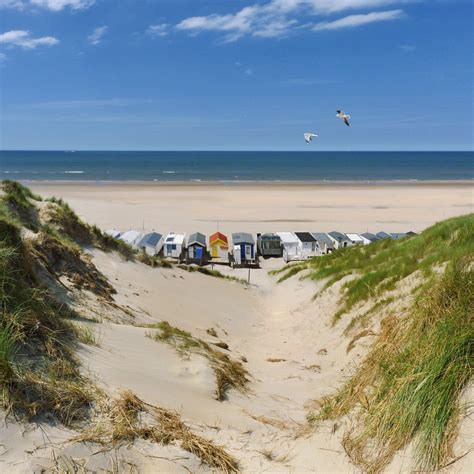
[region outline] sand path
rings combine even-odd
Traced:
[[[314,283],[293,278],[282,284],[276,284],[276,278],[268,275],[268,269],[279,267],[282,262],[274,260],[265,261],[261,270],[251,270],[252,286],[247,289],[241,284],[174,269],[154,269],[97,252],[94,257],[95,264],[114,284],[118,290],[116,301],[140,309],[137,323],[164,320],[210,342],[214,339],[206,333],[206,328],[216,328],[220,340],[229,344],[231,357],[245,356],[252,379],[248,395],[232,391],[225,402],[215,401],[213,373],[202,356],[194,355],[183,359],[169,346],[146,337],[148,329],[129,325],[105,323],[97,325],[101,342],[98,348],[87,347],[81,352],[84,364],[96,378],[110,390],[129,388],[147,402],[178,410],[186,421],[206,436],[223,445],[238,458],[244,471],[346,471],[351,469],[336,437],[324,431],[310,438],[296,436],[305,422],[307,401],[331,392],[339,383],[357,354],[346,355],[341,328],[332,328],[329,323],[336,304],[336,294],[330,294],[316,305],[311,299],[317,289]],[[228,270],[228,274],[241,277],[247,277],[247,270]]]

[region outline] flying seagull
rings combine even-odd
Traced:
[[[304,138],[307,144],[308,143],[314,138],[318,137],[318,135],[317,134],[309,133],[304,133]]]
[[[336,117],[342,119],[346,125],[350,127],[349,118],[350,120],[351,116],[347,114],[343,113],[345,112],[341,110],[337,110],[337,114]]]

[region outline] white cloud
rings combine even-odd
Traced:
[[[24,6],[22,0],[0,0],[0,8],[9,8],[22,9]]]
[[[286,36],[298,29],[307,28],[308,18],[316,16],[328,16],[348,10],[369,9],[410,2],[414,0],[270,0],[265,3],[254,4],[243,8],[235,13],[221,14],[213,14],[206,16],[198,16],[186,18],[176,25],[176,29],[195,34],[204,31],[211,31],[224,33],[224,41],[229,42],[234,41],[246,36],[269,38],[277,38]],[[322,22],[316,25],[316,29],[331,29],[320,25],[330,25],[339,21],[342,25],[351,21],[360,25],[396,18],[387,18],[388,12],[375,12],[349,16],[350,20],[343,18],[334,22]],[[401,12],[401,10],[391,10],[393,16],[395,12]],[[305,19],[304,23],[300,23],[301,19]]]
[[[346,28],[351,28],[377,22],[390,21],[402,18],[403,16],[403,11],[398,9],[399,10],[393,10],[377,12],[373,12],[365,14],[356,14],[347,16],[331,22],[322,22],[317,24],[312,28],[314,31],[329,30],[334,30]]]
[[[52,46],[58,44],[59,40],[53,37],[49,36],[35,38],[31,36],[30,32],[25,30],[13,30],[0,34],[0,44],[5,44],[5,45],[22,47],[24,49],[34,49],[39,46]]]
[[[70,8],[74,10],[80,10],[85,9],[94,4],[96,0],[0,0],[0,8],[13,8],[21,10],[27,7],[26,6],[43,8],[52,11],[60,11],[66,8]]]
[[[0,52],[0,64],[1,64],[6,61],[7,57],[8,56],[4,53]]]
[[[52,11],[60,11],[68,7],[74,10],[78,10],[85,9],[89,7],[95,3],[95,0],[29,0],[32,5],[51,10]]]
[[[100,44],[104,36],[107,32],[109,27],[105,26],[101,26],[94,29],[93,33],[87,37],[88,42],[93,45],[97,45]]]
[[[160,24],[151,25],[147,28],[146,33],[149,35],[153,37],[163,37],[169,34],[170,25],[166,23],[162,23]]]
[[[76,99],[60,101],[43,102],[28,104],[24,104],[18,108],[27,109],[56,110],[71,110],[89,108],[93,109],[94,108],[100,109],[109,108],[124,108],[138,106],[142,107],[148,105],[152,106],[160,102],[156,99],[142,99],[120,98],[112,98],[110,99]]]

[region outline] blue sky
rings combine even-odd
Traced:
[[[473,0],[90,0],[0,0],[0,149],[263,150],[468,150],[473,148]],[[350,129],[334,116],[339,107],[353,116]],[[308,130],[319,134],[319,139],[306,146],[302,134]]]

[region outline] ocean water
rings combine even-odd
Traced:
[[[250,181],[325,181],[468,180],[474,179],[474,152],[242,152],[174,152],[86,151],[0,151],[0,179],[33,180],[98,181],[182,181],[186,182],[211,181],[233,182]]]

